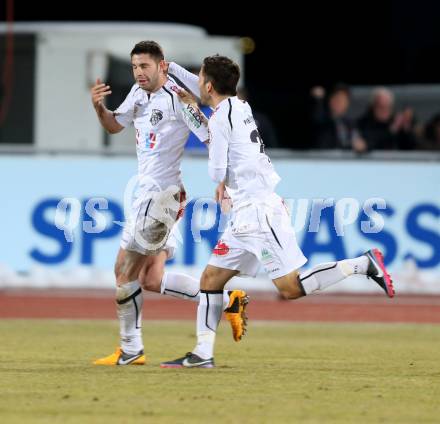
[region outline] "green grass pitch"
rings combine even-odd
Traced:
[[[412,325],[302,323],[266,323],[250,322],[249,334],[239,343],[233,342],[227,323],[223,322],[217,338],[215,369],[169,370],[159,369],[159,362],[180,356],[194,347],[195,324],[191,322],[144,322],[143,335],[149,363],[145,366],[99,367],[91,365],[92,359],[108,354],[117,346],[118,328],[114,321],[0,320],[0,423],[21,423],[285,423],[440,423],[440,326]]]

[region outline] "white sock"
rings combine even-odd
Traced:
[[[332,285],[335,284],[349,276],[355,274],[366,274],[368,266],[368,259],[365,255],[357,258],[344,260],[336,262],[320,264],[305,272],[300,275],[299,280],[303,287],[306,294],[309,294],[314,292],[323,290]]]
[[[226,290],[224,290],[223,293],[223,306],[222,304],[223,311],[228,307],[230,299],[229,294],[230,291]]]
[[[165,272],[162,279],[161,286],[161,294],[168,295],[182,299],[192,300],[198,302],[199,300],[200,285],[200,281],[188,275],[180,273],[175,273]]]
[[[120,324],[121,347],[124,352],[130,354],[136,354],[144,348],[142,340],[141,328],[142,326],[142,309],[143,299],[142,290],[137,280],[136,280],[117,287],[116,292],[117,312]]]
[[[199,302],[200,286],[200,281],[186,274],[165,272],[161,284],[161,294],[168,295],[178,298]],[[223,290],[223,310],[226,309],[229,303],[229,295],[227,290]]]
[[[364,255],[361,256],[356,258],[341,260],[343,261],[339,261],[343,266],[345,270],[345,271],[349,273],[349,275],[358,274],[366,275],[369,263],[369,259]]]
[[[215,339],[216,333],[223,310],[223,291],[203,291],[202,289],[200,296],[200,300],[197,313],[197,344],[193,352],[194,353],[204,359],[209,359],[213,357]]]

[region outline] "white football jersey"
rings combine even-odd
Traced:
[[[209,164],[211,176],[226,169],[226,177],[225,182],[227,191],[232,201],[234,209],[249,203],[259,203],[270,197],[280,179],[273,167],[268,156],[264,153],[264,145],[253,117],[251,108],[247,102],[239,99],[235,96],[225,99],[217,106],[208,122],[210,144],[209,149]]]
[[[176,92],[180,88],[172,78],[168,78],[167,82],[157,92],[149,93],[140,88],[138,84],[134,84],[131,90],[124,101],[114,112],[115,117],[118,123],[125,127],[133,123],[136,131],[136,140],[139,180],[142,185],[147,185],[153,188],[164,190],[172,185],[182,186],[180,165],[186,141],[191,130],[203,142],[208,140],[208,134],[207,127],[203,123],[199,112],[192,107],[181,102]]]

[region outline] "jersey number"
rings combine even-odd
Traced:
[[[264,144],[258,129],[256,129],[252,131],[250,135],[250,138],[253,143],[259,143],[260,145],[260,153],[265,153],[264,150]]]

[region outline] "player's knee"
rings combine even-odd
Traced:
[[[286,299],[291,300],[299,298],[304,296],[305,294],[303,290],[298,281],[297,277],[296,276],[294,280],[290,283],[285,291],[285,294],[283,295]]]
[[[291,288],[280,290],[280,293],[283,298],[287,300],[291,300],[296,299],[302,296],[302,294],[300,290],[293,287]]]
[[[208,266],[203,272],[201,277],[200,284],[200,288],[203,290],[222,290],[227,282],[231,277],[231,275],[226,275],[220,271],[216,268]]]
[[[205,270],[204,270],[201,276],[200,281],[200,285],[201,289],[204,289],[208,284],[210,278],[209,273]]]
[[[203,271],[200,282],[200,284],[201,289],[210,290],[215,283],[215,273],[211,270],[208,268]]]
[[[275,284],[278,289],[280,294],[283,298],[287,300],[291,300],[299,298],[305,295],[299,283],[298,278],[298,271],[293,272],[276,280],[273,280]]]

